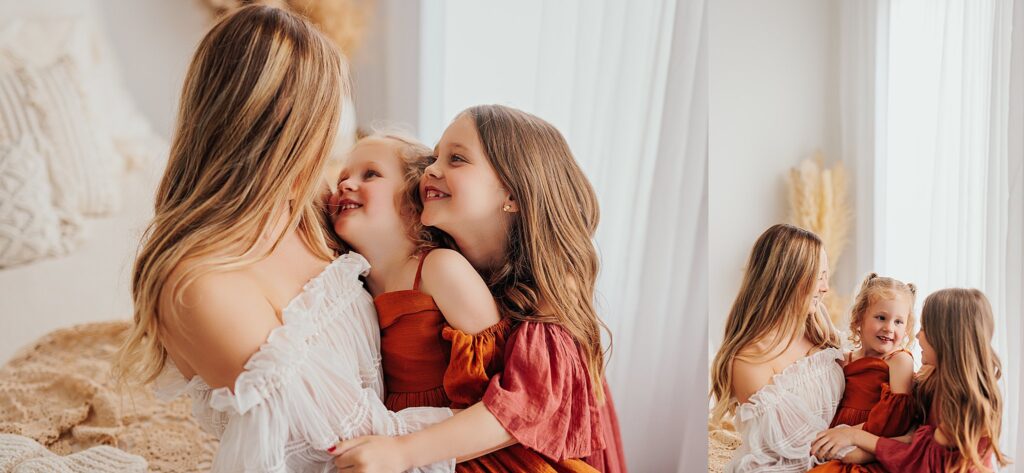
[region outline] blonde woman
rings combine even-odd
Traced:
[[[838,333],[822,310],[821,299],[828,290],[828,261],[820,238],[811,232],[793,226],[780,224],[771,227],[762,234],[754,245],[742,284],[728,317],[723,342],[712,365],[712,396],[716,399],[711,421],[718,422],[728,415],[734,415],[737,429],[743,441],[727,468],[729,472],[767,471],[803,473],[818,463],[809,450],[815,436],[828,428],[844,390],[844,376],[840,362],[843,358]]]
[[[373,304],[358,278],[369,270],[366,260],[352,252],[335,259],[323,226],[319,185],[348,85],[341,56],[309,23],[281,9],[249,5],[222,19],[201,41],[185,80],[177,126],[165,174],[157,192],[155,214],[136,260],[133,274],[134,328],[119,354],[116,373],[124,381],[157,382],[158,392],[165,396],[190,395],[198,422],[221,440],[211,470],[232,472],[335,471],[327,450],[339,439],[368,434],[400,435],[452,416],[448,408],[421,408],[392,413],[383,407],[379,352],[379,331]],[[453,471],[452,459],[428,467],[432,471]]]

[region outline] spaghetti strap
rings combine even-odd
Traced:
[[[414,284],[412,290],[418,291],[420,285],[422,268],[426,257],[430,252],[432,250],[427,250],[420,255],[417,270],[415,275]]]

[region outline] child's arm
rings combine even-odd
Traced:
[[[516,443],[512,437],[482,403],[478,403],[447,420],[420,431],[397,437],[367,436],[339,442],[331,453],[336,456],[335,465],[340,469],[351,468],[355,471],[391,471],[398,472],[452,458],[462,461],[480,456]]]
[[[463,255],[451,249],[436,249],[424,256],[421,277],[421,290],[432,297],[449,325],[468,334],[476,334],[494,325],[500,321],[497,305],[486,284],[482,278]]]
[[[899,352],[885,361],[889,366],[890,374],[889,381],[891,392],[895,394],[903,394],[911,392],[914,372],[914,364],[912,356],[908,353],[904,352]]]
[[[841,426],[820,432],[811,446],[811,454],[823,460],[833,459],[840,450],[850,446],[856,446],[866,453],[874,455],[877,441],[879,437],[866,431],[848,426]]]
[[[875,461],[875,456],[872,454],[860,448],[855,448],[853,451],[844,456],[841,460],[842,463],[851,464],[863,464],[870,463]]]

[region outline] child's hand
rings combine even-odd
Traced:
[[[857,428],[846,426],[839,426],[819,433],[811,446],[811,454],[823,461],[837,459],[839,451],[854,445],[854,438]]]
[[[403,453],[400,438],[383,436],[363,436],[339,442],[328,452],[335,456],[334,464],[341,471],[348,473],[400,473],[417,465],[409,465]]]

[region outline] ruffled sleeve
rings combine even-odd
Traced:
[[[463,409],[480,401],[483,397],[492,376],[501,371],[504,365],[504,352],[507,339],[512,329],[511,320],[506,318],[474,336],[445,324],[441,337],[451,343],[451,355],[444,377],[444,388],[452,408]]]
[[[451,417],[451,410],[446,408],[411,408],[395,413],[386,409],[380,397],[382,389],[375,335],[378,331],[372,301],[359,284],[357,277],[368,269],[364,259],[350,256],[341,258],[306,286],[302,294],[285,308],[282,315],[283,324],[273,329],[266,340],[247,362],[232,388],[211,389],[198,375],[186,383],[167,383],[158,388],[165,394],[186,391],[193,399],[193,412],[204,427],[219,437],[220,443],[211,468],[215,472],[239,472],[334,471],[331,457],[325,451],[338,440],[372,434],[394,436],[407,434]],[[414,470],[422,472],[454,472],[453,459]]]
[[[896,437],[906,434],[915,423],[917,412],[912,394],[907,393],[892,393],[889,383],[884,383],[882,387],[881,400],[869,411],[868,418],[862,429],[880,437]]]
[[[773,468],[787,472],[786,467],[796,470],[805,471],[816,464],[810,453],[810,447],[817,434],[829,427],[827,422],[807,409],[802,399],[785,390],[771,384],[765,386],[751,397],[749,403],[741,405],[737,412],[737,429],[744,442],[744,451],[742,455],[733,459],[729,471],[744,472]]]
[[[736,409],[736,427],[743,441],[727,468],[727,472],[782,471],[807,471],[820,462],[810,454],[811,445],[817,434],[827,429],[845,386],[842,370],[836,362],[842,355],[838,350],[828,349],[798,361],[773,378],[772,383],[764,386]],[[852,451],[853,446],[839,452],[840,457]]]
[[[234,393],[225,388],[213,390],[210,397],[210,407],[226,415],[226,423],[211,471],[281,472],[289,470],[285,460],[287,448],[296,444],[295,439],[303,439],[298,445],[313,446],[305,452],[313,463],[328,463],[332,460],[325,450],[339,440],[370,434],[394,436],[407,434],[450,417],[450,409],[414,408],[394,413],[387,410],[375,391],[361,386],[344,360],[332,359],[324,353],[308,350],[290,338],[293,334],[275,331],[272,337],[246,365],[246,370],[237,378]],[[422,471],[451,472],[455,466],[444,463],[425,467]]]
[[[522,322],[516,328],[508,340],[505,352],[505,366],[503,371],[492,378],[483,397],[483,403],[505,428],[519,443],[553,460],[586,457],[604,448],[603,425],[587,367],[571,335],[563,328],[554,324]]]

